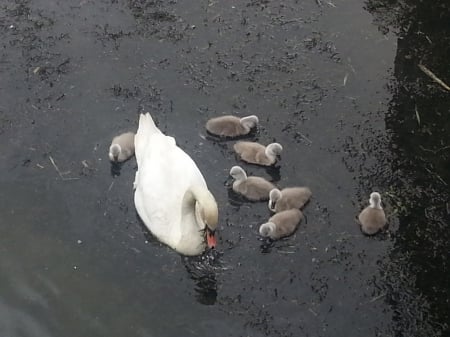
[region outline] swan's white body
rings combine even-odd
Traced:
[[[207,222],[210,229],[214,230],[217,224],[217,205],[212,195],[207,188],[206,182],[194,161],[182,150],[177,146],[174,138],[163,134],[155,125],[149,113],[140,115],[139,126],[135,139],[135,152],[138,168],[134,182],[135,194],[134,199],[137,212],[148,229],[162,242],[184,255],[197,255],[202,253],[206,246],[204,230]]]

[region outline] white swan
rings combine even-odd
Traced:
[[[370,195],[369,205],[359,214],[358,219],[361,225],[361,229],[364,234],[371,235],[375,234],[384,227],[387,223],[385,213],[381,205],[381,195],[377,192],[372,192]]]
[[[280,155],[283,149],[279,143],[272,143],[266,146],[263,145],[256,142],[241,141],[234,144],[234,149],[241,159],[246,162],[259,165],[268,166],[275,164],[278,155]]]
[[[134,182],[135,194],[134,199],[137,212],[148,229],[162,242],[184,255],[197,255],[203,252],[207,243],[209,247],[214,247],[216,243],[214,234],[218,221],[218,209],[217,204],[195,162],[182,150],[177,146],[174,138],[165,135],[156,127],[150,114],[140,114],[138,131],[135,137],[135,151],[138,168]]]
[[[113,138],[109,151],[109,157],[110,161],[115,162],[123,162],[127,160],[133,156],[135,151],[134,140],[135,134],[132,132],[128,132],[117,136]]]
[[[231,137],[235,137],[245,135],[249,133],[251,129],[257,126],[259,121],[257,116],[253,115],[248,116],[241,118],[234,116],[228,115],[217,117],[211,119],[207,121],[206,126],[207,131],[212,134],[220,136]]]

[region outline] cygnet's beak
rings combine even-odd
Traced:
[[[225,181],[224,180],[224,185],[225,187],[229,187],[232,186],[233,181],[234,179],[230,176],[229,175]]]
[[[215,248],[217,244],[217,241],[215,235],[215,231],[211,230],[210,228],[206,226],[205,232],[208,248]]]
[[[275,202],[271,200],[270,203],[270,207],[269,207],[272,211],[275,207]]]

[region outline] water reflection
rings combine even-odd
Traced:
[[[113,162],[115,163],[111,163],[111,169],[110,167],[111,176],[114,177],[120,176],[120,172],[122,167],[122,163],[117,163]]]
[[[203,255],[196,257],[188,257],[182,256],[181,259],[190,277],[195,282],[195,298],[200,304],[207,305],[215,305],[218,295],[217,291],[216,270],[220,265],[219,258],[221,254],[215,249],[207,250]]]
[[[447,330],[450,317],[449,303],[450,289],[448,281],[450,253],[448,249],[450,234],[448,230],[449,216],[446,208],[449,198],[448,187],[450,183],[450,150],[448,141],[450,96],[436,83],[421,71],[418,65],[423,64],[441,78],[450,81],[450,72],[448,68],[448,56],[450,52],[450,38],[447,27],[450,20],[450,5],[444,0],[431,3],[415,0],[405,3],[396,1],[370,0],[366,2],[368,10],[374,15],[381,31],[396,30],[399,37],[394,72],[395,80],[389,85],[393,95],[385,120],[387,130],[391,133],[390,150],[394,155],[389,166],[392,171],[387,197],[399,220],[399,227],[395,237],[395,248],[390,257],[391,261],[383,264],[381,272],[388,293],[387,300],[394,309],[396,332],[400,334],[421,336],[438,335]]]

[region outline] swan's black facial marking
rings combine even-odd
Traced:
[[[209,248],[215,248],[217,244],[216,238],[215,235],[215,230],[211,230],[210,228],[206,226],[205,229],[205,237],[207,244]]]

